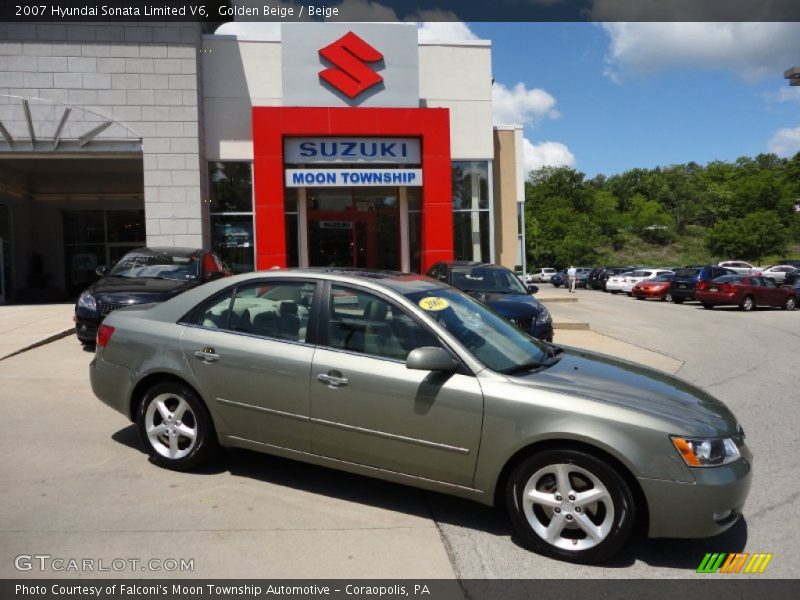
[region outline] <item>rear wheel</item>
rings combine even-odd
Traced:
[[[673,297],[672,301],[676,304],[681,304],[683,303],[685,299],[683,298]]]
[[[794,296],[789,296],[786,300],[783,306],[784,310],[789,310],[791,311],[796,309],[797,301],[796,297]]]
[[[668,302],[672,302],[673,300],[673,298],[670,292],[669,291],[663,296],[662,297],[662,301]]]
[[[163,467],[176,470],[189,470],[208,460],[216,448],[216,439],[211,419],[204,405],[191,388],[178,382],[166,382],[155,385],[147,391],[137,413],[137,426],[142,443],[155,463]]]
[[[523,542],[534,551],[572,562],[592,563],[603,561],[618,552],[632,535],[635,516],[634,498],[629,487],[620,474],[607,463],[582,451],[564,449],[547,451],[527,458],[511,473],[506,489],[506,503],[513,526]]]
[[[702,305],[704,309],[710,310],[714,308],[713,304],[705,303],[702,304]]]
[[[754,300],[752,296],[748,294],[744,299],[740,307],[743,311],[748,312],[752,311],[755,306]]]

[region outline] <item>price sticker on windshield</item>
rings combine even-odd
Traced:
[[[446,299],[437,297],[425,297],[419,301],[418,305],[424,310],[429,311],[440,311],[445,309],[449,307],[449,303]]]

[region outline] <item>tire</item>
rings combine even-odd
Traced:
[[[661,300],[665,302],[673,302],[674,300],[670,292],[668,291],[662,296]]]
[[[633,531],[635,520],[635,504],[633,494],[623,477],[610,465],[590,454],[577,450],[564,449],[545,451],[523,460],[510,475],[506,488],[506,504],[514,530],[525,545],[535,552],[570,562],[581,563],[596,563],[607,559],[617,553],[628,541]],[[600,494],[600,498],[583,506],[573,504],[574,492],[585,494],[593,490]],[[558,485],[559,472],[567,474],[568,490],[561,490]],[[551,524],[561,528],[551,541],[544,539]],[[527,494],[532,491],[539,491],[543,503],[534,503]],[[594,537],[587,532],[587,527],[596,532]],[[556,509],[562,520],[556,521]]]
[[[641,296],[636,296],[636,299],[639,300],[644,300],[645,298]]]
[[[683,298],[679,298],[673,297],[672,299],[673,303],[677,304],[681,304],[686,300]]]
[[[712,310],[714,308],[714,304],[704,303],[702,305],[704,309],[708,310]]]
[[[796,309],[797,305],[797,301],[796,297],[792,295],[787,298],[782,308],[786,310],[792,311]]]
[[[751,295],[747,295],[740,306],[740,309],[746,312],[750,312],[755,308],[755,304],[754,299]]]
[[[184,384],[176,382],[164,382],[153,386],[147,392],[137,411],[136,422],[141,442],[153,461],[161,467],[181,471],[190,470],[207,461],[213,454],[217,447],[217,440],[212,421],[205,406],[193,390]],[[147,433],[155,429],[161,433]],[[189,432],[193,433],[194,437],[189,436]],[[182,414],[176,414],[180,409]]]

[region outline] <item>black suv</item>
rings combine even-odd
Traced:
[[[589,273],[586,287],[589,288],[606,291],[606,284],[609,277],[615,275],[634,269],[627,267],[596,267]]]
[[[674,303],[680,304],[687,300],[695,300],[695,293],[698,283],[706,283],[722,275],[735,274],[735,271],[714,265],[709,265],[705,266],[689,266],[675,270],[670,290]]]
[[[437,262],[426,272],[427,276],[444,282],[467,293],[488,306],[531,336],[549,342],[553,341],[553,329],[552,318],[546,307],[530,294],[538,290],[538,286],[524,286],[512,271],[499,265],[466,261]]]

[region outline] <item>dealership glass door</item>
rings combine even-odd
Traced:
[[[399,187],[356,187],[352,188],[307,188],[307,233],[309,266],[351,267],[396,270],[401,270],[400,216]]]

